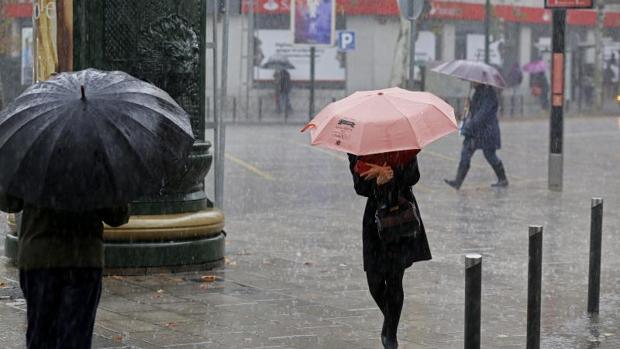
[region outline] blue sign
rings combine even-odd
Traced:
[[[339,32],[338,42],[338,46],[340,50],[345,51],[355,50],[356,46],[356,41],[355,32],[351,31],[341,31],[343,32]]]

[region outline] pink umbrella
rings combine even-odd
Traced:
[[[427,92],[413,92],[398,88],[370,91],[360,91],[327,106],[309,123],[300,131],[311,130],[311,144],[357,155],[364,155],[405,150],[420,149],[432,142],[456,130],[457,126],[453,108],[439,97]]]
[[[505,80],[497,69],[489,65],[482,62],[462,60],[457,60],[448,62],[435,67],[432,71],[442,74],[451,76],[465,80],[493,86],[500,88],[505,88],[506,84]]]
[[[544,72],[547,71],[547,65],[544,60],[539,60],[537,61],[533,61],[523,66],[523,70],[531,74]]]

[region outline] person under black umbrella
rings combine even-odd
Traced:
[[[104,261],[103,224],[119,226],[128,222],[128,203],[142,196],[165,192],[169,174],[181,173],[194,140],[187,113],[165,92],[152,85],[121,72],[106,72],[90,69],[74,73],[64,73],[30,87],[0,114],[0,162],[3,166],[0,172],[0,210],[11,213],[23,212],[18,224],[19,244],[17,262],[20,273],[20,285],[26,300],[28,325],[26,339],[28,348],[90,348],[97,307],[101,293],[102,270]]]
[[[17,263],[19,270],[19,282],[27,304],[27,326],[26,342],[27,348],[90,348],[97,309],[102,289],[102,271],[104,263],[103,223],[115,227],[128,223],[128,205],[83,212],[62,211],[38,207],[13,196],[0,192],[0,210],[9,213],[22,212],[19,227],[19,239]]]
[[[274,72],[275,95],[276,103],[276,109],[278,113],[287,112],[292,112],[292,107],[290,101],[290,94],[292,87],[290,73],[285,69],[279,69]]]
[[[498,106],[498,98],[493,86],[474,82],[472,84],[475,90],[469,108],[469,115],[465,119],[461,131],[464,138],[460,161],[458,166],[456,178],[452,180],[444,179],[446,183],[455,189],[460,189],[470,167],[471,158],[476,150],[482,149],[485,158],[492,168],[497,176],[498,180],[492,187],[507,187],[509,183],[501,159],[497,156],[496,151],[501,148],[501,138],[499,124],[497,116]]]

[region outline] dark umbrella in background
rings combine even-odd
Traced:
[[[432,71],[464,80],[492,86],[502,89],[506,87],[506,83],[500,72],[495,68],[482,62],[463,60],[456,60],[454,61],[448,62],[435,67]]]
[[[31,86],[0,114],[0,189],[34,205],[61,210],[82,211],[125,204],[141,196],[160,192],[170,177],[177,171],[182,171],[194,140],[188,115],[165,91],[122,72],[108,72],[89,69],[74,73],[63,73],[51,79]]]
[[[276,70],[287,69],[287,70],[291,69],[295,69],[295,66],[289,61],[287,57],[282,55],[276,54],[277,55],[270,56],[267,61],[268,62],[264,63],[261,67],[265,69],[272,69]]]

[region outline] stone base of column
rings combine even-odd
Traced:
[[[224,216],[218,209],[211,208],[197,212],[166,215],[132,216],[128,224],[117,228],[105,227],[104,231],[105,251],[105,274],[128,275],[145,274],[209,269],[223,264],[225,247]],[[18,241],[14,217],[12,214],[9,218],[9,229],[5,241],[5,253],[8,258],[15,260],[17,256]]]

